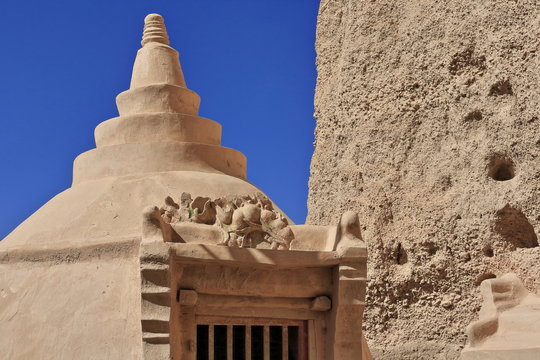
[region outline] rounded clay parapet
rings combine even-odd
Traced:
[[[73,186],[85,181],[111,177],[148,173],[182,171],[196,171],[202,173],[220,173],[243,179],[246,179],[246,159],[243,154],[235,150],[219,146],[187,142],[164,142],[160,143],[133,143],[109,146],[90,150],[79,155],[74,161]]]
[[[116,99],[117,107],[120,115],[123,116],[148,113],[174,113],[192,115],[197,116],[200,102],[200,97],[194,92],[186,88],[176,86],[167,84],[157,84],[128,90],[119,94]]]
[[[103,122],[96,127],[95,132],[95,140],[98,148],[129,143],[158,143],[170,141],[199,143],[219,146],[221,142],[221,125],[212,120],[196,116],[182,114],[168,113],[150,113],[116,117]]]

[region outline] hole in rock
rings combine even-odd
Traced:
[[[437,252],[438,251],[438,247],[435,243],[428,241],[425,242],[421,244],[423,250],[430,256],[434,256]]]
[[[512,86],[508,80],[500,80],[491,86],[489,93],[490,96],[510,95],[514,95],[513,94]]]
[[[478,110],[475,110],[470,112],[464,117],[464,121],[467,122],[478,121],[482,120],[483,116],[482,117],[482,112]]]
[[[403,246],[402,247],[401,243],[398,243],[398,244],[395,251],[395,255],[396,263],[400,265],[402,265],[408,262],[408,258],[407,253]]]
[[[521,210],[514,208],[507,204],[505,207],[497,211],[495,223],[495,231],[507,242],[518,248],[527,248],[538,247],[538,239],[533,227]]]
[[[494,255],[494,251],[491,245],[486,245],[482,250],[484,255],[488,257],[493,257]]]
[[[510,180],[515,177],[515,166],[513,161],[505,156],[498,154],[494,154],[490,159],[488,165],[488,176],[497,181],[505,181]]]
[[[474,49],[470,47],[461,52],[454,54],[448,68],[450,73],[453,75],[458,75],[463,73],[469,69],[485,70],[486,66],[485,65],[486,60],[485,56],[481,55],[479,56],[474,53]]]
[[[480,275],[479,275],[476,280],[475,283],[476,286],[479,286],[484,280],[489,279],[496,278],[496,275],[492,273],[485,273]]]

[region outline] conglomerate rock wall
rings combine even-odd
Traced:
[[[476,318],[480,305],[478,286],[481,281],[511,271],[515,271],[531,291],[540,279],[540,249],[537,236],[540,231],[540,6],[536,0],[419,0],[322,0],[317,29],[316,143],[311,168],[308,222],[318,224],[336,223],[340,214],[349,209],[358,211],[364,226],[363,235],[369,246],[369,287],[365,320],[366,335],[376,359],[456,359],[465,342],[465,326]]]

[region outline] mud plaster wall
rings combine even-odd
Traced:
[[[311,168],[308,222],[321,225],[335,223],[342,212],[351,209],[358,211],[369,247],[369,286],[365,319],[366,334],[374,356],[379,359],[456,359],[465,341],[464,327],[477,316],[480,305],[478,284],[484,279],[514,270],[532,291],[540,275],[540,250],[537,236],[540,232],[540,121],[539,54],[540,24],[537,1],[395,1],[323,0],[319,12],[316,41],[318,74],[315,102],[317,123],[315,148]]]
[[[0,252],[0,348],[4,359],[142,359],[141,327],[140,322],[140,276],[139,278],[138,243],[132,244],[109,245],[101,248],[83,249],[49,250],[13,253],[5,251]]]

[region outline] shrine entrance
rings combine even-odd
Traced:
[[[151,207],[144,215],[141,255],[142,303],[142,327],[146,359],[199,360],[347,360],[370,359],[361,328],[366,287],[367,249],[360,236],[358,215],[351,213],[343,214],[338,226],[280,226],[287,223],[272,207],[268,199],[260,195],[216,199],[194,198],[184,193],[178,203],[168,197],[163,208]],[[244,227],[229,225],[223,209],[231,209],[233,217],[260,214],[249,220],[244,220]]]
[[[309,360],[309,342],[307,321],[254,318],[250,319],[246,318],[202,317],[197,322],[196,348],[197,360]]]

